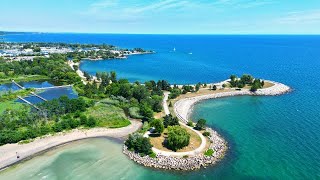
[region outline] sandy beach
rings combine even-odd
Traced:
[[[0,146],[0,170],[4,169],[20,161],[28,158],[34,155],[42,152],[54,147],[68,143],[74,141],[83,139],[99,137],[104,137],[123,138],[129,134],[134,132],[141,128],[142,124],[139,120],[131,120],[131,124],[126,127],[113,129],[103,128],[83,129],[79,129],[71,130],[70,132],[66,132],[58,133],[54,135],[49,135],[44,137],[38,138],[31,142],[26,144],[19,144],[17,143]],[[20,157],[17,159],[16,151]]]

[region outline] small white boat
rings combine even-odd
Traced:
[[[194,53],[190,52],[189,55],[192,55]]]
[[[174,48],[173,50],[175,53],[176,49],[176,48]]]

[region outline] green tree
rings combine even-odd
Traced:
[[[168,116],[167,114],[164,118],[164,122],[163,123],[165,128],[169,127],[167,126],[172,126],[179,125],[179,121],[177,117],[173,117],[170,113]]]
[[[141,134],[137,133],[133,133],[135,134],[130,134],[128,138],[125,142],[125,144],[129,150],[136,151],[134,152],[139,153],[143,155],[148,155],[152,153],[152,146],[149,139],[144,137]]]
[[[166,143],[165,143],[167,147],[168,148],[174,151],[176,151],[183,148],[184,147],[189,145],[190,139],[190,134],[184,129],[179,126],[169,126],[168,129],[168,137]]]
[[[155,133],[159,133],[160,134],[164,131],[164,127],[163,122],[159,119],[154,119],[150,124],[151,127],[152,125],[155,129]]]
[[[199,119],[195,127],[195,129],[199,130],[203,130],[204,129],[206,124],[206,120],[204,119]]]
[[[97,122],[95,118],[93,117],[89,117],[86,124],[88,127],[95,127],[97,124]]]
[[[213,85],[212,87],[212,91],[213,89],[214,91],[217,90],[217,86],[215,85]]]

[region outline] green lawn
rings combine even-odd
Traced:
[[[121,108],[111,105],[99,103],[98,103],[93,107],[89,108],[86,112],[86,114],[89,118],[91,116],[97,119],[98,123],[98,126],[103,127],[115,128],[124,127],[130,125],[130,121],[127,118],[124,112]]]
[[[38,75],[27,75],[23,76],[18,76],[14,77],[2,78],[0,80],[0,84],[8,83],[12,83],[11,82],[13,78],[16,82],[25,82],[29,81],[44,80],[49,80],[50,78],[46,76]]]
[[[12,101],[8,101],[2,102],[0,104],[0,114],[7,109],[20,109],[24,107],[25,106],[27,105],[20,103],[16,102],[15,103],[13,99]]]

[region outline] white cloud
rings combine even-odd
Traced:
[[[309,24],[320,23],[320,9],[318,10],[306,11],[296,12],[292,12],[288,13],[284,16],[277,19],[275,21],[281,24]]]
[[[227,7],[234,8],[251,8],[255,7],[260,6],[271,4],[273,4],[277,2],[273,0],[218,0],[214,2],[213,1],[212,5],[217,6]]]
[[[97,2],[91,4],[89,8],[89,12],[97,12],[101,10],[115,6],[119,3],[118,2],[117,0],[106,0]]]

